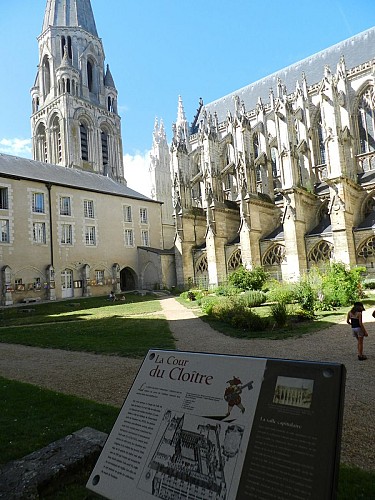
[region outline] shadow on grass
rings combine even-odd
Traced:
[[[8,307],[0,309],[0,326],[15,326],[48,323],[54,323],[70,321],[75,321],[92,317],[95,319],[98,315],[108,316],[113,315],[116,311],[117,315],[144,314],[160,311],[161,307],[157,298],[150,296],[142,296],[135,294],[126,294],[126,301],[121,301],[111,302],[106,297],[95,297],[67,300],[56,302],[47,302],[39,304],[26,305],[21,307]],[[100,314],[97,310],[101,310]]]
[[[5,343],[18,344],[37,347],[89,352],[98,354],[117,355],[126,357],[139,358],[145,356],[150,348],[165,349],[175,349],[175,344],[166,319],[160,317],[136,318],[120,316],[109,317],[78,321],[61,324],[57,323],[52,324],[5,327],[0,329],[0,342]]]

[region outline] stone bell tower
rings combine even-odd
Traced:
[[[110,177],[117,181],[125,182],[123,175],[123,162],[120,118],[117,111],[117,91],[109,67],[104,65],[105,57],[102,41],[98,36],[90,0],[47,0],[42,32],[38,38],[39,48],[39,63],[35,83],[31,90],[32,102],[32,115],[31,120],[33,144],[33,158],[40,161],[78,168]]]

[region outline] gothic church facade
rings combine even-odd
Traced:
[[[173,197],[175,228],[175,253],[178,285],[204,282],[213,285],[225,281],[229,273],[242,265],[247,267],[262,266],[278,279],[295,280],[314,266],[323,266],[330,261],[339,261],[351,266],[365,265],[371,277],[375,272],[375,112],[375,28],[372,28],[205,106],[201,99],[196,115],[189,126],[180,97],[170,152],[171,186]]]

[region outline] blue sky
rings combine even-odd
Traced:
[[[131,187],[142,191],[144,182],[143,174],[147,168],[148,151],[152,143],[152,134],[155,117],[163,120],[170,141],[172,123],[176,120],[178,96],[182,95],[187,119],[192,122],[200,96],[207,103],[375,25],[375,14],[373,0],[316,0],[312,3],[304,0],[234,0],[230,2],[222,0],[144,0],[91,0],[98,31],[119,93],[119,110],[121,115],[126,176]],[[30,89],[34,82],[38,60],[38,47],[36,37],[40,35],[46,0],[1,0],[0,33],[0,50],[2,69],[0,89],[0,151],[21,156],[30,156]]]

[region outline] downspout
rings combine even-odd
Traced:
[[[49,215],[50,235],[50,262],[52,267],[54,267],[54,259],[53,246],[52,217],[51,196],[51,191],[52,185],[51,183],[47,183],[45,184],[48,190],[48,201]]]

